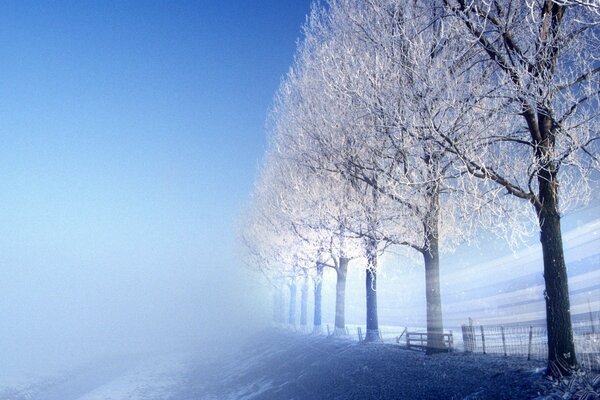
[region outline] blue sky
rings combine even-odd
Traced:
[[[164,315],[194,329],[199,327],[188,321],[193,312],[209,312],[198,305],[215,296],[220,274],[229,278],[237,273],[233,233],[236,216],[248,199],[259,160],[265,147],[265,117],[278,83],[292,61],[296,42],[310,2],[305,0],[241,1],[140,2],[126,1],[3,2],[0,8],[0,287],[0,341],[14,346],[17,336],[33,342],[46,332],[75,337],[101,335],[110,320],[112,330],[163,326]]]

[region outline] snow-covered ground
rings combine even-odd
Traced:
[[[238,353],[222,360],[211,368],[200,368],[190,371],[182,390],[174,399],[181,400],[204,399],[277,399],[284,400],[297,399],[485,399],[532,399],[544,394],[550,389],[551,383],[543,377],[543,363],[514,357],[458,353],[425,356],[422,352],[410,351],[401,346],[390,344],[360,344],[353,340],[318,337],[286,331],[270,331],[264,333]]]
[[[180,385],[180,381],[188,369],[189,354],[172,354],[131,360],[121,358],[108,360],[87,365],[73,370],[56,372],[52,374],[33,376],[7,377],[0,379],[0,400],[141,400],[166,399],[170,397],[172,393],[177,391]]]
[[[200,351],[98,363],[66,373],[50,375],[43,378],[23,378],[19,380],[0,379],[0,400],[234,400],[371,399],[516,399],[573,398],[562,396],[554,384],[543,377],[544,362],[528,361],[524,358],[477,354],[455,353],[426,356],[421,352],[408,350],[396,344],[360,344],[353,340],[329,338],[280,330],[269,330],[252,337],[235,351],[231,349],[217,357],[206,352]],[[545,397],[548,393],[561,395],[559,397]],[[600,391],[600,379],[596,383]]]
[[[168,398],[180,385],[181,379],[188,367],[187,362],[187,357],[182,354],[158,357],[147,360],[128,370],[121,376],[95,389],[80,397],[79,400],[88,400],[129,399],[133,400],[162,399]]]
[[[54,374],[49,374],[37,375],[28,373],[4,375],[0,376],[0,399],[6,400],[37,399],[46,388],[51,387],[60,383],[64,378],[64,373],[55,372]]]

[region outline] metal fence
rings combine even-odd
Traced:
[[[454,350],[477,353],[525,357],[529,359],[543,361],[547,359],[547,331],[545,327],[539,326],[523,326],[513,325],[499,326],[470,324],[462,326],[459,332],[455,331],[453,336]],[[584,368],[600,371],[600,327],[598,323],[588,322],[580,322],[573,325],[573,331],[576,351],[579,363]],[[380,326],[380,337],[383,343],[407,344],[407,332],[426,332],[423,328],[412,327]],[[364,328],[359,325],[348,325],[346,329],[347,337],[361,341],[364,337]],[[327,324],[328,335],[332,333]],[[452,330],[445,332],[451,334]]]
[[[579,363],[585,367],[598,371],[600,371],[600,332],[598,332],[598,328],[593,321],[590,323],[579,323],[574,325],[573,328],[576,351]]]
[[[512,326],[506,327],[502,326],[462,325],[462,334],[463,350],[469,352],[509,355],[525,356],[529,359],[542,360],[546,357],[547,351],[546,329],[540,327],[526,326]]]
[[[538,326],[487,326],[470,324],[462,326],[462,347],[465,352],[471,352],[487,354],[499,354],[507,356],[522,356],[534,360],[546,360],[548,349],[546,328]],[[592,323],[580,323],[573,326],[573,330],[576,352],[580,365],[585,368],[595,370],[600,370],[600,336]]]

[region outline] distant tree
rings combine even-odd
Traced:
[[[317,335],[322,333],[322,286],[323,280],[324,264],[319,255],[316,265],[316,273],[313,278],[314,296],[313,321],[313,334],[317,334]]]
[[[283,204],[282,208],[287,216],[294,221],[293,225],[298,235],[319,249],[316,253],[323,256],[317,267],[330,267],[336,271],[336,306],[334,335],[346,335],[345,316],[346,283],[349,261],[361,255],[359,243],[349,228],[350,216],[356,212],[356,204],[351,203],[350,194],[353,188],[344,176],[331,172],[331,158],[323,149],[317,138],[324,135],[323,130],[328,128],[320,123],[321,114],[310,110],[320,105],[314,101],[318,96],[320,89],[307,71],[299,52],[297,60],[282,83],[277,95],[271,115],[272,150],[274,158],[286,169],[278,175],[287,182],[288,189],[284,195],[287,199]],[[347,144],[343,144],[340,150],[351,149]]]
[[[304,279],[301,289],[301,326],[306,326],[307,297],[307,284],[310,271],[309,265],[314,265],[314,259],[310,258],[312,250],[303,238],[299,237],[290,220],[286,218],[281,201],[284,187],[277,187],[282,182],[275,176],[279,171],[275,171],[276,163],[266,163],[267,168],[263,168],[255,186],[252,204],[243,217],[240,236],[244,251],[244,257],[247,264],[261,272],[276,290],[280,292],[281,285],[273,282],[283,282],[289,290],[289,296],[288,323],[294,327],[296,323],[296,312],[297,282],[300,276]]]

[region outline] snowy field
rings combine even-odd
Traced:
[[[328,399],[528,399],[541,398],[552,389],[552,383],[545,379],[542,374],[544,363],[516,357],[458,353],[427,356],[420,352],[406,350],[400,346],[388,344],[361,345],[354,341],[313,336],[282,331],[271,330],[254,337],[237,351],[209,360],[200,353],[191,353],[156,356],[129,362],[98,363],[78,370],[46,377],[15,380],[2,379],[0,393],[0,400],[149,400],[160,399],[169,400]]]

